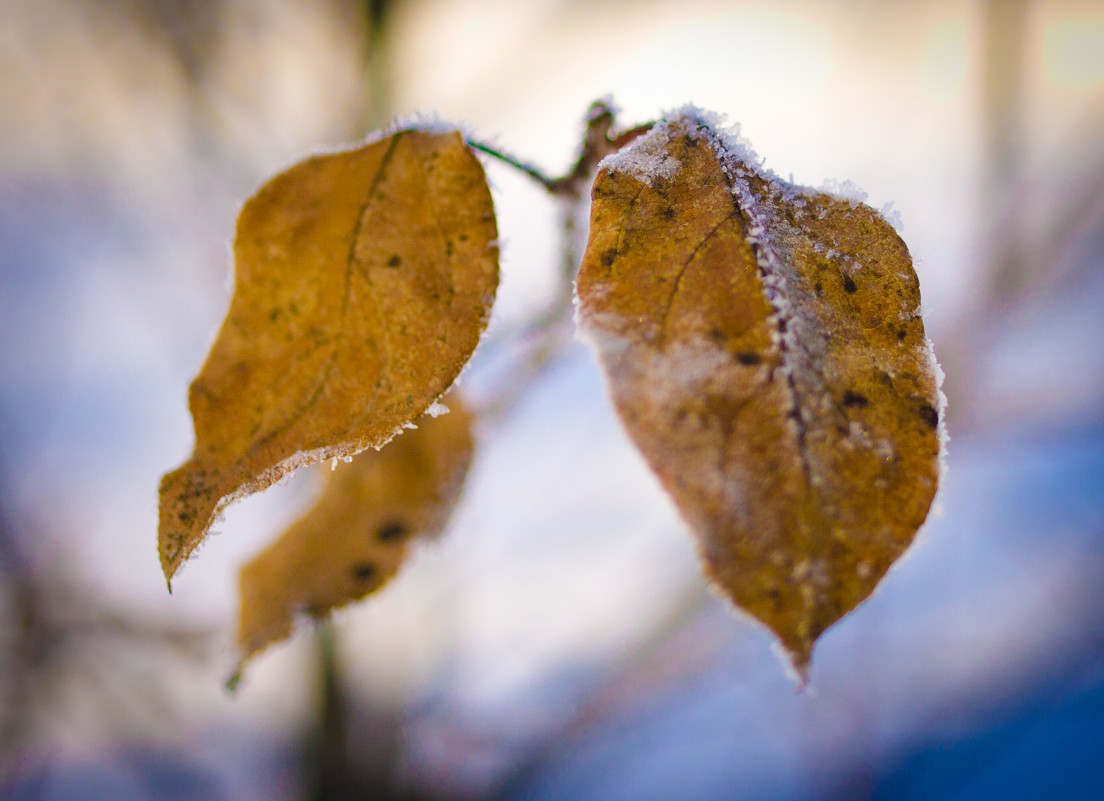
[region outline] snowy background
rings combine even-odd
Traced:
[[[1088,797],[1104,783],[1104,379],[1104,6],[1089,0],[772,3],[452,0],[358,3],[347,0],[0,0],[0,792],[13,799],[293,798],[530,799],[1028,799]],[[927,328],[948,376],[949,470],[939,505],[914,547],[870,600],[822,636],[807,692],[796,693],[763,630],[730,611],[704,588],[685,527],[612,416],[592,355],[579,344],[551,366],[507,418],[484,427],[464,498],[442,540],[422,547],[400,577],[376,597],[338,616],[331,644],[308,629],[252,663],[236,696],[228,695],[237,568],[310,503],[315,484],[308,473],[237,505],[167,596],[156,557],[156,483],[192,449],[185,394],[228,304],[230,234],[239,204],[264,178],[314,149],[355,140],[397,115],[434,112],[557,174],[573,161],[589,102],[612,94],[627,126],[688,102],[729,115],[774,171],[804,184],[854,180],[876,208],[894,203],[921,279]],[[503,281],[493,327],[520,320],[553,292],[557,272],[556,209],[537,186],[497,164],[488,164],[503,240]],[[339,669],[338,713],[325,714],[318,664],[329,644]]]

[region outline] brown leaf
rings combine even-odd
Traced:
[[[603,164],[594,185],[590,237],[577,282],[580,326],[597,349],[620,418],[697,536],[707,573],[729,599],[773,630],[804,674],[817,636],[869,595],[889,567],[907,549],[930,507],[939,475],[941,397],[933,358],[919,313],[920,291],[906,246],[888,223],[867,206],[786,184],[762,169],[740,142],[718,131],[696,111],[664,123]]]
[[[436,535],[443,528],[459,494],[472,456],[471,417],[456,395],[447,397],[448,415],[420,418],[417,430],[406,431],[381,451],[369,450],[354,457],[350,465],[337,464],[317,504],[295,523],[278,540],[243,567],[240,576],[241,603],[238,636],[243,661],[269,643],[287,637],[297,614],[320,618],[334,608],[376,591],[398,570],[412,537]]]
[[[204,537],[219,511],[232,500],[267,487],[294,467],[381,446],[445,392],[468,360],[486,323],[498,282],[496,219],[482,166],[456,131],[404,130],[353,150],[313,157],[274,177],[246,202],[239,216],[235,243],[236,287],[228,315],[189,396],[197,442],[190,461],[162,478],[159,545],[163,571],[169,580]]]

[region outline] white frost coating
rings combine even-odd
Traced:
[[[366,141],[376,141],[372,138],[381,139],[404,130],[417,130],[431,134],[440,134],[458,131],[467,138],[467,133],[462,126],[442,120],[435,112],[418,112],[413,115],[397,117],[383,130],[369,135]]]
[[[948,468],[946,458],[948,444],[950,439],[945,420],[947,398],[942,388],[945,378],[945,374],[936,358],[932,341],[926,338],[925,344],[921,349],[935,378],[936,388],[936,406],[938,414],[937,434],[939,446],[937,461],[938,476],[936,492],[929,509],[928,517],[918,530],[912,543],[906,550],[890,567],[890,571],[895,571],[921,546],[929,521],[943,516],[943,497],[946,485],[945,481]],[[884,577],[882,582],[876,587],[876,592],[884,582]]]
[[[430,417],[435,418],[449,413],[449,407],[438,401],[436,401],[426,409],[425,414]]]
[[[598,352],[618,359],[632,344],[630,340],[612,332],[623,320],[622,316],[611,313],[583,314],[580,305],[576,300],[575,321],[574,331],[577,341],[592,347]]]
[[[730,354],[710,342],[697,340],[685,343],[677,342],[660,349],[644,345],[632,359],[622,360],[622,355],[636,344],[614,332],[625,323],[625,317],[615,313],[583,314],[577,312],[577,336],[599,354],[606,365],[605,373],[607,389],[612,392],[614,385],[632,386],[646,409],[678,409],[688,397],[700,397],[719,390],[731,380],[731,372],[744,369],[735,366]],[[749,515],[748,501],[742,484],[736,477],[718,472],[706,471],[695,479],[701,487],[724,502],[746,525]],[[695,425],[704,423],[702,418],[690,415]]]
[[[416,130],[430,134],[442,134],[457,132],[467,141],[469,132],[465,126],[444,121],[435,114],[419,113],[412,116],[395,118],[387,127],[371,132],[359,141],[316,148],[311,151],[310,157],[333,155],[353,151],[382,140],[397,133],[410,130]],[[278,171],[274,175],[279,174],[301,162],[301,158]]]
[[[889,223],[899,234],[904,232],[904,225],[900,211],[896,209],[895,204],[891,201],[882,207],[878,212],[888,224]]]
[[[686,343],[676,342],[667,346],[661,354],[653,358],[648,367],[648,371],[653,380],[648,389],[664,396],[671,391],[682,397],[688,389],[698,390],[717,380],[728,369],[732,369],[732,357],[727,351],[706,341],[696,339]],[[657,398],[660,407],[668,404],[665,400]]]
[[[697,135],[700,126],[706,126],[712,130],[712,135],[721,139],[724,147],[761,171],[762,160],[751,148],[749,143],[739,135],[738,124],[726,129],[724,116],[703,110],[692,105],[687,105],[664,113],[662,119],[647,132],[619,151],[604,158],[599,164],[599,168],[625,173],[650,186],[655,178],[670,178],[678,168],[678,161],[665,154],[672,136],[686,134]]]
[[[719,144],[722,151],[750,166],[765,177],[778,183],[780,179],[774,173],[764,168],[762,159],[741,134],[739,124],[728,125],[726,115],[703,110],[693,105],[687,105],[670,112],[667,116],[681,122],[685,120],[682,130],[688,132],[690,127],[687,122],[691,123],[695,129],[702,124],[710,130],[710,138],[715,144]]]
[[[839,200],[847,201],[852,209],[865,202],[868,196],[866,192],[853,182],[849,180],[842,181],[828,180],[820,187],[820,191]]]
[[[640,380],[634,382],[640,394],[648,396],[644,405],[649,408],[676,409],[689,397],[701,397],[721,390],[729,382],[732,371],[737,370],[729,353],[707,341],[696,340],[686,343],[674,343],[661,350],[646,349],[645,358],[638,368],[641,373]],[[751,516],[742,476],[726,474],[722,471],[704,471],[695,477],[696,484],[714,497],[721,498],[726,507],[736,514],[745,526]],[[704,419],[692,414],[688,417],[698,425],[704,424]]]
[[[665,132],[661,137],[658,124],[647,134],[639,138],[627,147],[604,158],[599,164],[599,168],[627,174],[650,187],[655,178],[671,178],[678,171],[679,163],[665,153],[667,142]]]
[[[947,469],[946,454],[949,436],[945,420],[946,414],[947,398],[943,389],[945,374],[936,357],[933,344],[930,339],[926,339],[924,350],[929,367],[935,378],[937,402],[936,407],[938,415],[937,435],[939,443],[938,466],[938,484],[937,497],[945,483],[945,476]],[[938,496],[935,500],[939,500]]]

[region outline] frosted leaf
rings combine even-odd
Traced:
[[[937,381],[918,308],[920,291],[906,246],[883,218],[861,202],[854,184],[835,185],[842,198],[793,186],[766,169],[736,131],[717,130],[718,118],[687,106],[603,164],[594,183],[590,237],[577,282],[577,319],[584,336],[596,349],[622,422],[698,538],[705,569],[721,592],[776,633],[800,671],[806,671],[814,642],[823,630],[869,595],[925,519],[938,481],[942,417]]]
[[[434,123],[420,123],[417,128],[395,131],[354,149],[311,157],[272,178],[245,203],[239,215],[234,246],[236,285],[230,309],[202,370],[190,387],[189,404],[196,432],[196,447],[187,463],[163,477],[160,490],[159,548],[163,572],[169,580],[205,535],[213,517],[234,499],[266,488],[297,467],[382,446],[449,389],[472,354],[485,327],[498,282],[497,230],[491,197],[482,165],[455,129],[440,132]]]

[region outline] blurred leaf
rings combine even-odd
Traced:
[[[773,630],[804,674],[818,634],[867,597],[894,560],[907,548],[927,514],[938,480],[940,397],[933,358],[919,314],[919,286],[905,245],[890,225],[865,205],[788,185],[761,169],[744,144],[690,113],[662,124],[604,163],[594,183],[591,232],[577,284],[580,326],[596,348],[620,417],[695,533],[708,574],[729,599]]]
[[[470,357],[485,326],[498,282],[496,227],[491,198],[482,166],[457,133],[412,129],[399,132],[353,150],[313,157],[274,177],[246,202],[239,216],[235,241],[236,287],[228,314],[201,372],[191,386],[189,399],[197,441],[192,459],[162,479],[159,544],[163,571],[169,580],[204,537],[220,510],[234,499],[265,488],[296,467],[381,446],[446,392]]]
[[[238,636],[243,661],[269,643],[289,635],[294,617],[304,613],[318,619],[331,610],[377,590],[398,570],[413,535],[436,535],[444,526],[459,495],[472,455],[471,416],[455,394],[446,398],[451,412],[440,417],[420,417],[417,430],[405,432],[382,450],[361,452],[349,465],[337,464],[317,504],[293,525],[276,542],[245,565],[240,574],[241,602]]]

